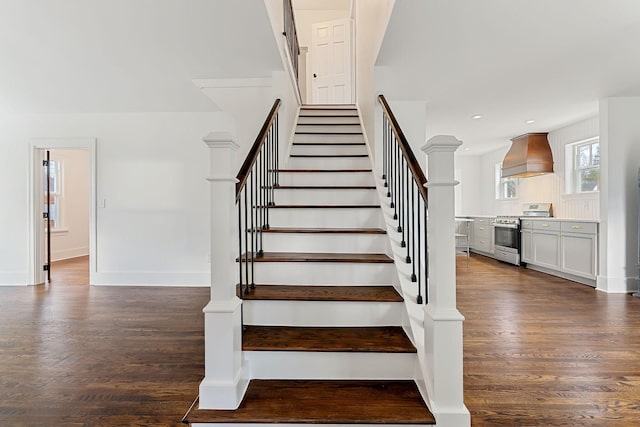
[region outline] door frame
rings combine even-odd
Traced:
[[[96,148],[97,142],[96,138],[30,138],[29,143],[29,272],[29,280],[28,285],[36,285],[46,283],[43,267],[44,263],[42,247],[44,243],[44,228],[42,224],[43,198],[41,186],[42,178],[42,153],[47,150],[62,149],[83,149],[88,151],[89,155],[89,262],[89,284],[92,285],[94,275],[97,271],[96,256],[97,251],[96,190]]]
[[[346,105],[355,104],[355,75],[355,69],[356,65],[355,58],[355,21],[350,14],[347,17],[324,21],[313,22],[311,25],[313,34],[313,28],[317,25],[341,21],[346,22],[348,27],[346,34],[349,39],[347,45],[349,49],[349,56],[348,63],[350,70],[348,74],[349,84],[348,96],[350,97],[350,102],[344,102],[339,105]],[[310,65],[307,66],[307,73],[309,85],[309,100],[312,105],[318,105],[316,98],[315,82],[313,75],[315,64],[317,56],[315,44],[313,42],[313,35],[309,48]]]

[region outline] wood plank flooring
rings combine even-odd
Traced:
[[[198,386],[204,372],[203,308],[209,300],[209,288],[131,287],[88,287],[86,264],[70,262],[63,270],[54,263],[52,284],[38,287],[0,287],[0,426],[177,426],[198,393]],[[468,269],[464,258],[458,257],[458,306],[466,318],[464,325],[465,363],[465,401],[472,414],[472,427],[519,426],[631,427],[640,425],[640,299],[625,295],[608,295],[577,283],[501,263],[473,254]]]
[[[515,426],[560,426],[628,427],[640,425],[640,299],[627,295],[610,295],[596,291],[590,287],[523,268],[519,268],[477,255],[472,255],[468,269],[463,259],[458,259],[458,305],[466,320],[464,324],[464,357],[465,401],[472,414],[472,427]]]

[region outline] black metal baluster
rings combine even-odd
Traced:
[[[399,213],[398,226],[397,231],[402,233],[401,240],[401,248],[406,246],[404,230],[404,210],[406,210],[406,206],[404,204],[404,177],[405,169],[403,166],[404,161],[404,157],[399,149],[399,164],[398,162],[399,171],[398,178],[399,176],[399,195],[398,193]]]
[[[416,255],[416,244],[415,240],[416,234],[416,224],[415,211],[416,207],[415,202],[415,193],[414,189],[418,190],[417,189],[417,184],[414,178],[411,181],[411,225],[412,223],[411,232],[411,252],[413,260],[411,280],[413,282],[417,282],[416,271],[416,262],[417,264]],[[409,254],[406,255],[409,257]],[[418,257],[419,259],[419,252]]]
[[[275,186],[278,187],[279,185],[279,155],[278,157],[279,149],[279,131],[278,133],[279,125],[279,116],[280,115],[276,114],[275,119],[275,126],[271,125],[273,130],[275,139],[275,165],[276,177]]]
[[[382,162],[383,160],[382,171],[382,178],[384,181],[384,187],[388,187],[387,178],[387,171],[386,167],[387,159],[385,154],[388,141],[386,125],[384,115],[382,117],[382,123],[383,145],[382,151],[383,155],[382,158],[383,156]]]
[[[393,219],[396,220],[398,219],[398,201],[399,203],[398,196],[398,184],[399,176],[398,178],[399,169],[398,154],[400,149],[399,148],[396,140],[394,146],[395,150],[394,157],[395,164],[394,187],[394,192],[393,196],[394,202],[394,214]]]
[[[258,211],[258,220],[256,226],[259,240],[258,245],[258,252],[257,256],[262,257],[264,253],[263,246],[263,231],[264,219],[263,196],[264,189],[263,176],[264,168],[263,155],[264,151],[262,149],[258,156],[256,161],[258,172],[258,189],[257,198],[256,202]]]
[[[248,200],[248,196],[247,194],[248,190],[245,182],[245,188],[243,189],[244,193],[244,202],[245,206],[244,215],[244,228],[245,252],[244,256],[245,272],[245,294],[249,294],[249,274],[248,251],[249,246],[248,243],[248,213],[249,207]]]
[[[388,135],[387,151],[384,153],[387,159],[388,177],[389,185],[387,189],[387,197],[392,198],[391,190],[393,185],[392,182],[393,175],[392,162],[392,153],[391,149],[393,140],[390,134],[390,127],[389,123],[385,121],[386,125],[385,129]],[[394,207],[392,200],[390,207]]]
[[[242,204],[241,199],[237,199],[238,209],[238,255],[239,277],[239,288],[240,296],[242,295],[243,289],[242,266]]]
[[[277,162],[275,146],[276,142],[274,136],[274,127],[271,127],[269,131],[270,137],[270,141],[269,148],[270,146],[271,166],[273,171],[272,174],[272,180],[270,188],[271,193],[270,204],[271,206],[275,205],[275,189],[277,177]]]
[[[406,246],[407,250],[406,259],[405,258],[406,263],[411,263],[410,250],[410,233],[414,232],[413,228],[413,224],[409,222],[410,220],[410,209],[409,196],[410,192],[413,193],[410,189],[410,172],[408,162],[405,161],[406,167],[405,195],[405,205],[404,232],[406,232]]]
[[[417,304],[422,304],[423,300],[421,291],[422,285],[422,281],[421,262],[422,258],[421,253],[421,247],[422,247],[420,243],[422,238],[421,231],[421,217],[420,202],[422,198],[419,192],[418,195],[419,195],[418,200],[418,219],[417,223],[418,243],[418,275],[417,280],[418,290],[417,301],[416,299]],[[425,242],[425,253],[426,251],[426,239]],[[426,232],[425,235],[426,238]]]

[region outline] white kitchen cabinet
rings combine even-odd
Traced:
[[[484,254],[490,254],[494,253],[493,244],[493,228],[491,225],[494,219],[485,217],[474,217],[472,238],[471,241],[471,248],[475,251]]]
[[[562,222],[562,228],[561,245],[562,249],[561,254],[561,270],[566,273],[590,279],[596,279],[597,247],[597,224],[593,223],[568,223]]]
[[[564,221],[544,219],[523,219],[521,223],[521,260],[534,268],[541,267],[541,271],[582,282],[594,286],[596,277],[598,257],[597,250],[597,240],[598,226],[597,222],[579,221]]]

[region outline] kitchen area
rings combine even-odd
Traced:
[[[458,246],[468,245],[471,252],[499,260],[508,268],[528,268],[561,277],[593,287],[597,286],[599,255],[599,168],[600,155],[597,118],[592,118],[554,132],[525,134],[512,139],[510,147],[486,154],[479,159],[472,156],[457,157],[456,174],[460,184],[456,190],[456,203]],[[588,166],[585,172],[576,172],[576,165]],[[482,179],[470,179],[474,174]]]

